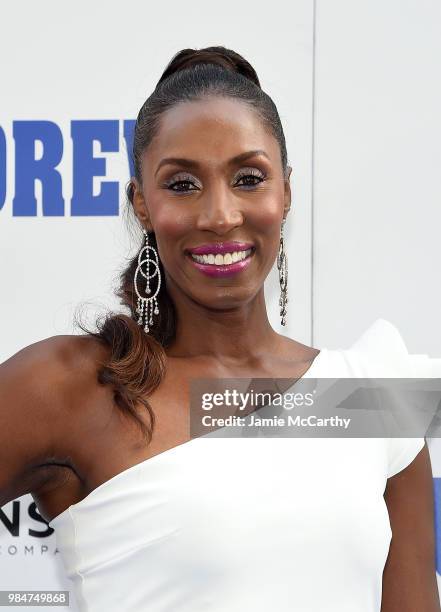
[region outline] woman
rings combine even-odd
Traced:
[[[31,491],[43,517],[55,528],[57,542],[81,610],[216,612],[283,610],[349,612],[440,611],[434,564],[433,503],[429,454],[424,439],[335,439],[189,438],[190,383],[193,378],[306,378],[310,376],[402,376],[416,373],[417,365],[392,324],[378,319],[349,350],[318,350],[276,333],[268,323],[263,284],[278,254],[282,324],[286,313],[287,270],[282,230],[291,202],[285,137],[275,105],[261,88],[255,70],[242,56],[223,47],[183,50],[174,57],[136,118],[133,151],[135,173],[126,192],[143,232],[143,245],[123,275],[120,296],[131,313],[108,316],[92,334],[52,337],[23,349],[1,366],[1,441],[0,504]],[[419,373],[435,363],[425,357],[418,361]]]

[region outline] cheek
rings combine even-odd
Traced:
[[[256,223],[258,222],[262,230],[266,233],[272,233],[277,226],[281,223],[282,213],[279,201],[274,202],[274,206],[269,206],[267,201],[266,203],[267,205],[254,212],[253,213],[253,218],[255,218]]]
[[[181,207],[173,203],[173,206],[162,198],[151,197],[149,201],[150,205],[149,208],[150,218],[155,231],[156,239],[160,258],[163,260],[166,266],[172,263],[173,257],[168,253],[175,252],[178,244],[184,245],[184,242],[194,229],[194,220],[188,209],[183,202]]]
[[[248,207],[245,212],[246,216],[246,222],[258,229],[260,233],[266,236],[279,235],[283,214],[283,204],[282,195],[273,190],[262,195],[258,200],[254,201],[252,206]]]
[[[158,241],[162,235],[168,239],[177,239],[191,229],[194,223],[189,207],[185,205],[185,202],[170,202],[165,198],[161,198],[160,196],[150,195],[147,200],[149,203],[149,212],[151,221],[158,239]]]
[[[248,220],[248,224],[256,233],[257,241],[261,248],[265,260],[268,260],[268,271],[276,257],[279,250],[281,225],[283,216],[283,193],[277,193],[275,190],[262,197],[262,201],[249,212]]]

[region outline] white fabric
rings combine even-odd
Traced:
[[[424,446],[424,438],[215,438],[201,437],[169,450],[136,465],[110,479],[51,521],[68,577],[73,580],[80,610],[90,612],[145,612],[293,612],[380,612],[382,574],[392,536],[384,494],[387,479],[408,465]],[[410,356],[397,329],[385,319],[378,319],[348,350],[323,349],[304,377],[405,377],[416,373],[441,377],[441,359],[433,360],[424,355]]]

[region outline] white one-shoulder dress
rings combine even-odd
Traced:
[[[389,516],[383,495],[388,478],[406,467],[423,448],[425,438],[213,438],[202,436],[134,465],[99,486],[78,503],[72,505],[49,523],[55,530],[57,546],[81,612],[380,612],[383,571],[392,537]],[[378,318],[349,349],[322,349],[304,377],[441,377],[441,360],[422,355],[410,355],[395,325]]]

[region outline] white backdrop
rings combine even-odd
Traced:
[[[265,88],[275,100],[284,125],[292,173],[293,205],[287,224],[289,275],[288,327],[279,328],[277,271],[267,281],[268,313],[274,328],[314,347],[345,348],[378,316],[397,324],[411,351],[441,356],[439,260],[441,124],[441,89],[439,84],[441,7],[435,0],[336,0],[332,2],[305,0],[244,5],[228,0],[216,7],[198,0],[184,6],[180,3],[117,2],[61,4],[45,0],[30,4],[19,0],[2,7],[3,34],[0,39],[2,95],[0,126],[0,257],[1,264],[0,361],[35,341],[56,334],[73,333],[72,313],[83,300],[89,302],[92,315],[98,305],[118,306],[112,294],[117,275],[134,249],[122,217],[124,185],[130,175],[123,132],[124,120],[133,119],[172,55],[182,48],[221,44],[241,52],[255,67]],[[38,516],[31,496],[24,496],[0,509],[0,589],[69,589],[55,546],[55,537]],[[110,140],[102,146],[94,141],[90,153],[105,161],[94,177],[90,195],[98,196],[104,189],[117,190],[106,197],[100,214],[76,215],[71,203],[74,183],[80,186],[82,156],[75,121],[115,121],[104,126]],[[27,175],[31,158],[39,159],[50,149],[59,156],[60,189],[46,195],[39,180],[35,180],[35,207]],[[29,140],[33,126],[22,122],[52,121],[50,146]],[[441,454],[437,443],[430,445],[436,486],[441,477]]]

